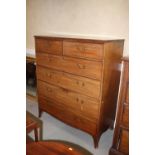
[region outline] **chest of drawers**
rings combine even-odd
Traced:
[[[123,49],[124,40],[96,40],[84,39],[66,38],[54,37],[40,36],[36,36],[35,38],[37,73],[37,86],[39,109],[39,117],[43,111],[48,113],[67,124],[86,132],[92,135],[94,140],[95,147],[97,147],[101,134],[113,125],[115,115],[117,96],[119,84],[120,74],[120,66]]]
[[[123,59],[123,69],[122,74],[120,87],[120,91],[118,101],[118,107],[116,120],[116,124],[114,132],[113,143],[112,147],[111,147],[109,155],[129,155],[129,62],[128,58],[124,58],[126,59]]]

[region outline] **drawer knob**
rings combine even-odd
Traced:
[[[52,76],[52,74],[48,73],[47,72],[47,76],[51,78]]]
[[[84,102],[85,101],[81,100],[81,107],[80,105],[81,110],[83,110],[83,106]]]
[[[47,87],[47,91],[50,92],[52,92],[52,89]]]
[[[85,85],[84,81],[82,84],[83,88]]]
[[[77,64],[77,66],[81,69],[85,69],[85,65],[81,64]]]
[[[86,49],[82,46],[78,46],[76,47],[78,51],[82,52]]]
[[[52,60],[52,58],[48,57],[48,61],[51,62]]]
[[[81,100],[81,104],[84,104],[84,102],[85,101]]]
[[[58,79],[57,81],[58,85],[60,82]]]
[[[80,84],[80,86],[83,86],[84,88],[85,84],[86,83],[82,82],[81,85],[80,82],[78,81],[76,81],[76,84],[79,85]]]
[[[76,101],[79,102],[79,100],[80,99],[76,98]]]
[[[64,91],[62,92],[68,93],[70,91],[68,89],[62,88],[60,88]]]

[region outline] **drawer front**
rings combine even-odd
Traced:
[[[62,55],[62,41],[53,40],[40,38],[37,38],[36,41],[36,51],[39,52],[50,53],[56,55]]]
[[[63,67],[62,69],[63,63],[63,58],[59,56],[54,56],[49,54],[41,53],[36,53],[37,57],[36,56],[36,61],[37,65],[39,65],[47,67],[54,69],[63,71]]]
[[[101,62],[97,62],[85,60],[73,58],[64,57],[64,71],[67,72],[78,75],[88,77],[94,79],[101,80],[102,67],[102,63]]]
[[[65,73],[56,71],[54,70],[48,69],[43,67],[37,66],[37,78],[43,81],[45,81],[51,84],[53,84],[64,88],[78,92],[82,94],[87,95],[91,97],[98,98],[100,97],[100,85],[101,85],[99,81],[93,80],[86,78]]]
[[[122,130],[120,134],[120,140],[119,147],[119,151],[125,154],[129,154],[129,132],[125,130]]]
[[[127,105],[123,105],[123,109],[122,118],[122,124],[126,127],[128,128],[129,126],[129,106]]]
[[[75,42],[67,41],[63,41],[63,54],[67,56],[77,57],[82,58],[86,58],[95,59],[102,60],[103,58],[103,45],[99,44],[83,43]]]
[[[65,109],[71,109],[69,110],[75,112],[82,117],[86,118],[95,122],[96,122],[97,119],[99,114],[99,101],[96,100],[92,98],[82,95],[72,92],[66,89],[54,86],[41,81],[38,81],[37,85],[38,87],[38,94],[44,96],[45,96],[51,99],[61,103],[67,108]]]
[[[96,132],[96,123],[94,123],[91,121],[87,119],[85,119],[79,115],[76,114],[70,111],[65,107],[57,102],[50,100],[44,98],[39,96],[39,107],[43,110],[51,114],[57,118],[63,121],[68,124],[85,131],[94,135]]]
[[[37,54],[37,58],[36,60],[38,65],[39,65],[47,67],[54,69],[71,73],[77,75],[88,77],[94,79],[101,80],[102,67],[102,63],[100,62],[96,62],[85,60],[78,59],[74,58],[69,58],[65,57],[55,56],[48,54],[39,53]]]

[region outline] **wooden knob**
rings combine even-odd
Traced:
[[[48,87],[47,86],[47,91],[50,92],[52,92],[52,89]]]
[[[81,64],[77,64],[77,66],[81,69],[85,69],[85,65]]]
[[[48,57],[48,61],[51,62],[52,60],[52,58]]]
[[[77,97],[76,99],[77,103],[79,100]]]
[[[84,52],[85,48],[82,46],[77,46],[77,50],[81,52]]]
[[[47,73],[47,76],[51,78],[52,75],[49,73]]]
[[[76,81],[76,84],[79,85],[79,81]]]
[[[81,104],[85,103],[83,102],[85,101],[81,100]]]

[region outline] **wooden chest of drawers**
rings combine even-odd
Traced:
[[[95,147],[97,147],[99,139],[102,133],[112,126],[114,122],[116,107],[117,96],[118,92],[120,75],[120,66],[123,49],[124,40],[94,40],[82,39],[64,38],[54,37],[40,36],[36,36],[35,39],[36,52],[37,74],[37,87],[39,107],[39,116],[41,116],[41,112],[44,111],[48,113],[62,121],[70,125],[86,132],[92,135],[94,140]]]
[[[128,155],[129,153],[129,63],[127,58],[123,60],[123,69],[122,74],[120,87],[120,91],[118,101],[118,107],[116,120],[116,124],[114,132],[113,143],[113,144],[110,150],[110,155]]]

